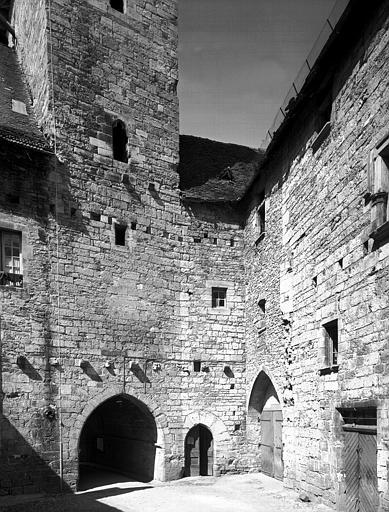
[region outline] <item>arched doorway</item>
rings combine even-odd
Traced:
[[[79,441],[79,488],[88,488],[86,482],[91,473],[102,475],[112,472],[119,473],[129,478],[144,482],[154,479],[154,472],[157,436],[157,429],[155,421],[149,409],[140,401],[127,395],[117,395],[100,404],[90,415],[83,426]],[[97,476],[100,485],[104,485],[104,477]]]
[[[273,384],[267,374],[261,370],[255,382],[250,396],[248,412],[248,424],[249,438],[253,447],[253,451],[257,452],[260,468],[262,472],[272,477],[283,480],[283,454],[282,431],[282,411],[278,396]]]
[[[185,440],[185,476],[213,476],[213,437],[211,431],[205,426],[200,424],[193,427],[188,433]]]

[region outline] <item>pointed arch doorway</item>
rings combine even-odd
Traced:
[[[278,396],[274,386],[268,375],[262,370],[256,379],[251,392],[248,411],[248,427],[251,431],[253,442],[257,447],[258,457],[261,471],[271,477],[281,480],[283,479],[283,456],[282,425],[283,419],[282,414],[282,410]]]
[[[193,427],[188,433],[185,439],[185,476],[213,476],[213,437],[211,431],[205,426],[200,424]]]

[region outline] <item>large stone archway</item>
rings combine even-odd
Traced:
[[[157,427],[153,416],[147,407],[140,401],[130,395],[120,394],[107,399],[92,412],[84,423],[79,439],[78,451],[79,457],[79,472],[82,480],[83,474],[90,473],[92,468],[95,473],[105,471],[120,473],[133,479],[146,482],[151,481],[154,477],[157,436]]]
[[[152,479],[163,481],[166,479],[166,468],[165,453],[166,441],[170,446],[169,439],[168,422],[164,413],[158,405],[154,404],[149,396],[144,396],[136,397],[127,393],[123,393],[121,388],[118,386],[109,389],[102,393],[97,394],[92,398],[86,402],[82,408],[76,416],[72,416],[74,423],[69,425],[67,431],[69,438],[65,432],[64,441],[69,448],[69,452],[70,458],[68,464],[74,469],[74,473],[69,474],[69,481],[71,486],[73,481],[79,481],[79,462],[80,442],[83,430],[88,421],[100,407],[112,400],[129,400],[133,407],[137,407],[139,411],[138,417],[148,417],[149,421],[149,426],[154,425],[149,430],[150,435],[148,439],[142,441],[154,445],[153,476],[150,472],[143,476],[143,480]],[[118,468],[121,472],[131,474],[131,471],[127,472],[125,467],[124,469]],[[67,480],[67,471],[65,470],[64,475]],[[101,447],[101,440],[98,445]]]

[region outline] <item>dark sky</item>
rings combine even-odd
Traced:
[[[336,0],[179,0],[179,23],[180,37],[179,41],[180,69],[179,95],[180,101],[180,132],[227,142],[233,142],[258,148],[279,107],[333,7]]]

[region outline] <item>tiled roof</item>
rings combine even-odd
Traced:
[[[256,174],[259,165],[258,161],[253,163],[238,163],[231,167],[226,168],[218,177],[211,179],[202,185],[188,189],[182,192],[183,198],[188,201],[209,203],[232,202],[238,202],[243,196],[252,182]]]
[[[38,128],[32,110],[31,105],[15,51],[5,45],[0,44],[0,140],[3,140],[36,150],[46,152],[52,152],[48,143]],[[23,108],[15,108],[15,102],[20,102],[19,105]],[[26,114],[21,113],[25,104]]]

